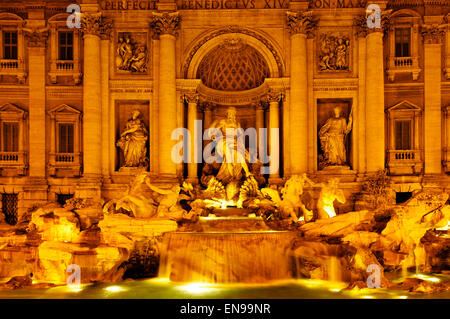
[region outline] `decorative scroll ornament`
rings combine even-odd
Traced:
[[[112,28],[112,22],[104,17],[103,17],[101,12],[93,13],[94,14],[84,13],[82,14],[81,25],[82,32],[85,34],[89,34],[109,38]]]
[[[178,12],[165,13],[153,12],[153,20],[151,23],[151,27],[157,35],[165,34],[169,34],[175,36],[176,36],[180,25],[181,18]]]
[[[445,32],[444,30],[445,26],[443,25],[422,25],[421,33],[423,37],[426,44],[440,44],[442,40],[443,36]]]
[[[48,38],[49,34],[47,27],[46,29],[39,29],[41,30],[35,29],[24,29],[25,33],[25,36],[28,42],[28,46],[31,47],[44,47],[46,46],[46,42]]]
[[[314,19],[312,11],[307,11],[305,12],[287,12],[287,25],[292,35],[293,34],[301,33],[311,35],[315,29],[318,23],[318,19]]]

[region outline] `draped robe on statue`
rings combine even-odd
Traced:
[[[347,163],[345,143],[345,139],[346,135],[350,132],[351,128],[351,122],[347,123],[346,119],[342,117],[337,118],[333,117],[328,119],[326,123],[322,126],[319,132],[319,137],[321,142],[321,146],[324,153],[324,157],[327,165],[346,165]]]

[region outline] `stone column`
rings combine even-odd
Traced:
[[[46,70],[46,43],[48,36],[48,31],[34,31],[26,34],[28,42],[29,68],[29,133],[29,176],[34,179],[42,179],[45,184],[46,168],[46,150],[45,146],[46,138],[45,130],[46,126],[46,92],[45,88]]]
[[[204,134],[206,130],[210,127],[213,122],[212,117],[213,119],[213,106],[211,103],[207,102],[202,102],[203,116],[203,131],[202,133]],[[205,148],[211,141],[209,140],[203,140],[203,148],[202,153]]]
[[[424,38],[424,99],[425,103],[424,112],[424,163],[425,175],[430,175],[441,174],[442,170],[441,165],[442,139],[441,120],[442,122],[441,109],[441,75],[442,67],[441,63],[442,59],[441,44],[443,32],[439,27],[428,25],[423,25],[422,34]]]
[[[28,44],[29,78],[29,156],[28,160],[29,166],[29,176],[28,180],[23,187],[23,193],[19,195],[18,218],[25,212],[25,208],[33,205],[46,203],[48,196],[48,187],[46,179],[46,94],[45,86],[46,72],[46,43],[48,36],[47,31],[37,31],[25,33]]]
[[[196,154],[197,152],[196,147],[200,147],[202,145],[196,145],[196,141],[195,141],[197,133],[195,129],[195,121],[198,117],[197,109],[198,101],[198,95],[195,93],[189,93],[184,95],[184,97],[188,104],[187,128],[190,133],[189,147],[190,151],[190,162],[187,164],[188,168],[188,181],[194,184],[198,183],[198,165],[196,161]],[[201,155],[199,151],[199,155]]]
[[[212,123],[212,104],[208,103],[209,102],[205,102],[203,103],[204,115],[204,120],[203,129],[205,130],[209,128]]]
[[[102,34],[112,26],[103,18],[101,13],[84,13],[82,17],[82,27],[84,43],[83,94],[83,178],[77,191],[76,196],[86,198],[93,198],[97,199],[101,196],[100,192],[102,168],[102,155],[104,151],[102,148],[102,124],[103,116],[102,93],[104,89],[102,87],[102,77],[101,42],[100,38]]]
[[[264,122],[264,108],[263,103],[259,103],[255,106],[256,118],[256,126],[258,145],[258,149],[259,151],[259,146],[262,142],[263,143],[265,142],[260,140],[264,138],[264,136],[260,134],[260,129],[265,127]]]
[[[101,170],[104,183],[105,182],[111,182],[110,169],[111,156],[110,149],[111,144],[115,145],[114,136],[110,136],[110,125],[112,121],[111,119],[114,115],[114,113],[110,111],[109,94],[109,84],[110,50],[110,29],[109,29],[101,35],[101,50],[100,48],[101,56],[101,100],[102,116],[101,120],[102,140],[102,164]]]
[[[385,168],[385,128],[384,124],[385,120],[384,89],[384,72],[383,49],[383,23],[380,28],[375,28],[369,29],[366,23],[364,27],[367,34],[366,41],[366,61],[365,82],[366,94],[365,98],[366,114],[365,122],[366,132],[366,166],[367,172],[372,173]]]
[[[288,12],[287,17],[287,24],[291,33],[290,41],[291,39],[290,82],[290,105],[289,109],[290,119],[290,142],[289,144],[291,157],[290,162],[290,174],[296,174],[305,173],[307,170],[308,130],[308,87],[307,44],[307,35],[313,30],[317,23],[317,21],[313,19],[312,12]]]
[[[160,53],[159,57],[160,61],[159,70],[159,99],[158,97],[159,106],[159,174],[164,177],[174,181],[176,178],[176,163],[172,160],[171,155],[172,149],[176,142],[171,139],[171,135],[176,126],[177,110],[176,87],[176,62],[175,57],[177,31],[179,27],[180,19],[178,12],[168,13],[153,13],[152,29],[159,35],[160,43]]]
[[[272,146],[276,146],[279,155],[278,158],[279,164],[281,159],[280,146],[280,142],[279,138],[281,133],[280,130],[279,105],[281,98],[281,92],[275,91],[269,91],[268,95],[269,109],[269,133],[268,131],[269,140],[268,142],[270,155],[273,156],[275,155],[271,153]],[[270,175],[269,183],[276,182],[280,177],[280,172],[278,168],[278,171]],[[273,140],[271,132],[272,129],[278,129],[279,133],[278,140]],[[272,145],[273,142],[277,145]]]
[[[366,124],[366,93],[365,89],[366,85],[366,34],[363,29],[357,34],[358,36],[358,83],[359,87],[358,96],[358,103],[357,107],[354,107],[354,117],[353,128],[355,137],[353,141],[357,141],[359,151],[356,158],[355,168],[358,172],[358,178],[361,180],[366,172]]]

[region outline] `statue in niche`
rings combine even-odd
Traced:
[[[148,139],[148,132],[142,120],[142,113],[138,110],[134,110],[132,113],[131,118],[128,120],[124,130],[121,135],[116,145],[122,150],[125,160],[124,167],[142,167],[148,165],[147,150],[146,144]]]
[[[243,133],[240,123],[236,120],[236,110],[233,106],[227,109],[227,119],[215,120],[210,127],[217,130],[216,135],[212,134],[211,139],[215,145],[215,155],[221,160],[220,163],[215,162],[205,165],[203,170],[202,183],[208,187],[207,191],[213,193],[221,193],[226,200],[233,203],[239,207],[241,206],[246,197],[258,191],[259,181],[255,180],[254,170],[258,163],[251,163],[249,153],[241,143],[243,142],[239,135]]]
[[[334,116],[328,119],[324,125],[320,129],[318,134],[320,139],[321,147],[324,156],[319,159],[321,167],[330,166],[347,166],[347,160],[345,143],[346,137],[352,129],[352,110],[350,111],[349,120],[341,116],[342,111],[341,107],[337,106],[333,109],[334,112]]]
[[[328,34],[322,34],[320,40],[319,67],[320,71],[344,71],[349,70],[349,57],[350,41],[348,37],[344,36]]]
[[[117,52],[116,63],[117,69],[125,71],[129,71],[139,73],[145,73],[147,70],[147,58],[146,47],[144,44],[135,42],[128,33],[120,36],[117,48]]]

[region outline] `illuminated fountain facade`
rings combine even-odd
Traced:
[[[0,203],[0,279],[12,287],[67,283],[69,269],[81,268],[81,283],[117,281],[127,278],[166,277],[175,282],[264,283],[297,278],[339,280],[354,286],[367,286],[368,269],[380,269],[382,287],[393,285],[384,275],[397,271],[448,272],[448,245],[450,165],[450,5],[406,0],[373,0],[380,10],[380,24],[370,25],[364,2],[348,1],[262,1],[235,1],[236,8],[211,8],[210,1],[76,0],[81,14],[71,15],[66,8],[75,1],[48,1],[31,7],[29,1],[15,0],[0,2]],[[443,289],[416,283],[410,288],[428,291]]]

